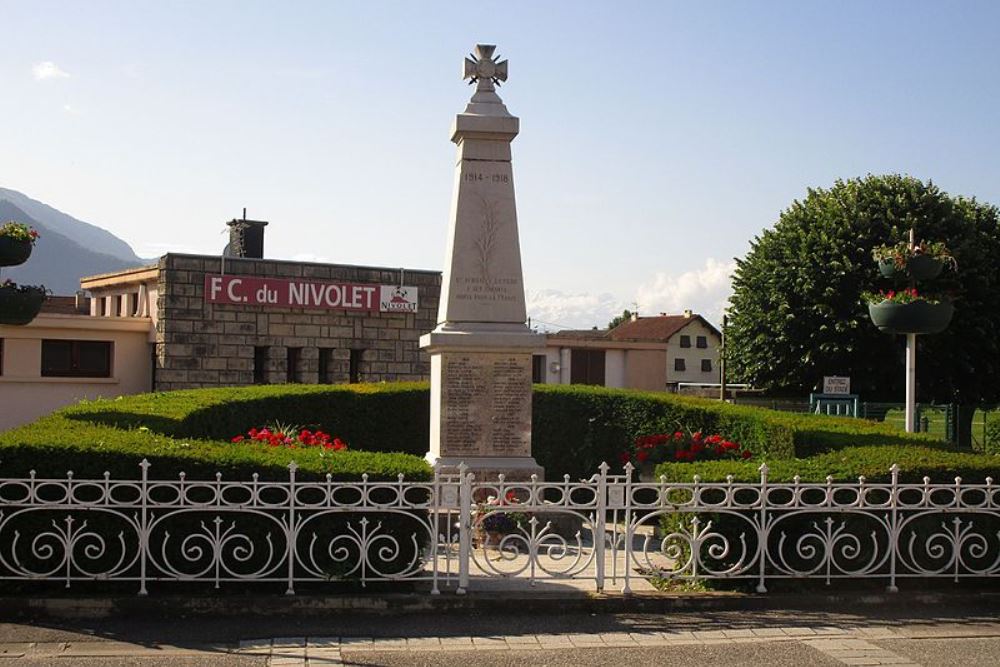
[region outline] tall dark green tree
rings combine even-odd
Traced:
[[[967,404],[1000,401],[1000,218],[997,207],[943,192],[932,183],[901,175],[871,176],[834,183],[832,188],[811,190],[782,213],[776,225],[755,238],[746,257],[737,261],[730,304],[727,346],[732,377],[775,392],[804,394],[818,387],[824,375],[850,375],[853,390],[867,400],[901,401],[904,393],[904,337],[882,334],[871,323],[860,293],[898,287],[879,276],[870,252],[877,245],[905,240],[913,226],[917,240],[944,241],[958,261],[958,271],[946,271],[941,277],[920,287],[924,291],[951,294],[957,307],[951,326],[944,333],[918,337],[918,400]]]

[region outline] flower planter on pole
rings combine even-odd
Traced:
[[[25,325],[29,323],[37,316],[46,297],[45,288],[23,288],[0,287],[0,324],[13,325]]]
[[[894,334],[931,334],[943,332],[951,321],[954,311],[954,306],[949,300],[935,303],[920,299],[909,303],[897,303],[886,300],[876,304],[869,304],[869,313],[872,321],[882,332]]]
[[[944,244],[922,242],[918,245],[915,240],[915,232],[911,228],[909,241],[890,246],[885,245],[874,249],[873,255],[882,276],[892,278],[904,269],[909,278],[909,289],[876,295],[866,294],[871,321],[884,333],[906,335],[905,390],[905,427],[907,432],[915,432],[916,382],[916,335],[921,334],[931,334],[943,332],[950,323],[955,308],[949,299],[931,300],[916,291],[916,281],[936,279],[946,264],[954,268],[958,265]]]
[[[28,240],[15,239],[4,236],[0,236],[0,266],[14,266],[22,264],[30,257],[32,251],[33,245],[32,241]]]

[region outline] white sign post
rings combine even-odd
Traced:
[[[823,381],[823,394],[839,394],[846,395],[850,394],[850,377],[830,376],[824,376]]]

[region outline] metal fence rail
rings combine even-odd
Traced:
[[[686,483],[635,481],[629,464],[622,475],[611,475],[606,464],[589,480],[478,481],[470,474],[438,475],[429,481],[317,481],[297,479],[294,462],[285,481],[223,480],[153,479],[144,460],[138,480],[87,479],[0,478],[0,579],[5,580],[104,581],[136,582],[140,596],[147,593],[149,582],[280,582],[289,594],[306,582],[426,582],[430,594],[450,589],[460,593],[498,582],[576,581],[599,591],[610,585],[627,593],[652,579],[749,579],[761,593],[773,579],[883,579],[891,592],[901,579],[988,577],[1000,575],[1000,491],[989,477],[982,484],[901,483],[895,465],[884,482],[771,483],[766,465],[760,467],[760,480]]]

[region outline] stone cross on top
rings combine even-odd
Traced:
[[[469,79],[470,84],[477,83],[477,91],[491,92],[495,90],[494,84],[498,85],[508,79],[508,61],[494,58],[495,45],[477,44],[475,48],[475,53],[464,59],[463,79]]]

